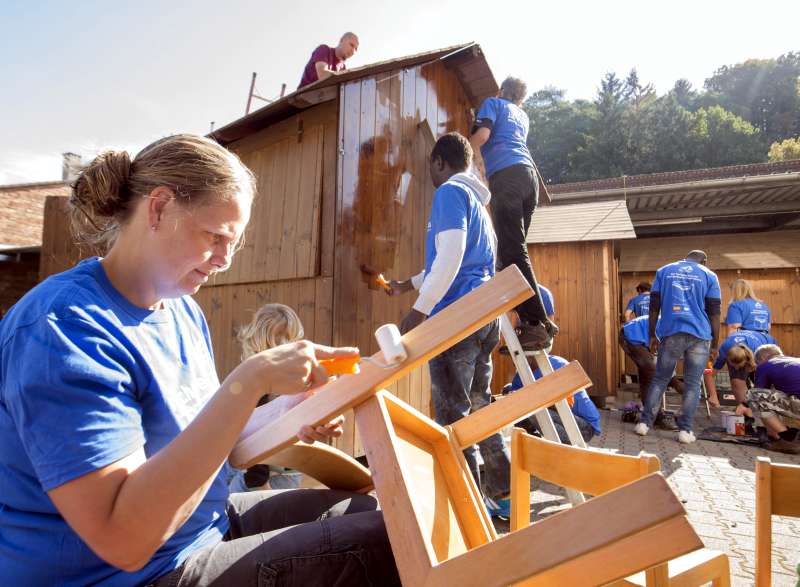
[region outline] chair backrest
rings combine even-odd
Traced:
[[[770,518],[774,515],[800,517],[800,466],[780,464],[772,464],[768,457],[757,457],[755,472],[756,476],[755,494],[756,498],[755,516],[756,534],[756,557],[755,566],[757,587],[771,586],[771,544],[772,522]]]
[[[511,529],[515,530],[530,525],[530,476],[596,496],[603,494],[660,470],[660,460],[654,455],[643,453],[638,456],[618,455],[587,448],[580,448],[553,442],[527,434],[522,429],[514,428],[512,436],[511,462],[512,488],[512,510]]]

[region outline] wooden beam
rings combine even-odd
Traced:
[[[452,426],[458,445],[463,449],[476,443],[493,434],[506,425],[512,424],[571,395],[576,391],[591,385],[591,381],[579,363],[573,362],[563,368],[526,386],[507,396],[455,422]]]
[[[403,377],[425,362],[490,322],[498,315],[511,309],[532,295],[532,290],[515,265],[502,271],[492,279],[446,308],[404,336],[402,340],[408,355],[406,361],[395,367],[386,369],[369,362],[363,363],[360,374],[342,377],[325,385],[312,396],[273,422],[260,427],[246,426],[247,430],[255,430],[241,437],[231,454],[230,461],[236,467],[243,468],[262,461],[296,441],[298,432],[303,425],[320,425],[364,401],[378,390]],[[382,353],[378,352],[371,358],[378,363],[383,363]],[[266,408],[268,404],[256,410],[250,420],[259,419],[259,410]]]
[[[303,109],[325,102],[332,100],[338,97],[339,91],[338,85],[335,85],[296,94],[289,97],[288,102],[293,106]]]
[[[370,471],[350,456],[335,447],[319,442],[309,444],[298,441],[285,449],[271,456],[266,463],[272,465],[294,469],[315,479],[330,488],[334,489],[364,493],[372,489],[373,485],[372,478]]]
[[[747,216],[752,214],[785,213],[800,212],[800,201],[789,201],[785,202],[763,203],[739,206],[712,206],[708,207],[684,208],[639,211],[635,209],[630,211],[631,220],[635,224],[640,221],[657,220],[665,220],[686,218],[703,217],[715,218],[723,217]]]
[[[522,582],[532,585],[596,585],[606,583],[701,548],[702,544],[686,518],[684,509],[662,476],[656,473],[561,513],[439,564],[427,577],[426,586],[453,585],[496,587]],[[593,553],[602,552],[602,559]],[[626,548],[618,547],[624,541]],[[550,580],[557,575],[559,581]]]

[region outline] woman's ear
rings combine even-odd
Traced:
[[[157,230],[160,223],[166,207],[169,203],[175,199],[175,195],[172,190],[164,186],[159,186],[152,190],[147,199],[148,219],[148,224],[153,231]]]

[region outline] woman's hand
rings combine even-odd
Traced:
[[[234,377],[228,376],[230,381],[242,379],[241,384],[258,396],[266,394],[284,395],[301,393],[328,383],[328,372],[319,364],[319,360],[348,357],[359,354],[359,349],[349,347],[335,348],[317,344],[303,340],[275,347],[252,356],[242,363],[235,371],[242,371]]]
[[[306,425],[302,427],[298,433],[298,437],[301,441],[312,444],[315,440],[325,442],[332,438],[340,437],[343,433],[343,424],[345,419],[343,415],[339,415],[325,425],[314,427]]]

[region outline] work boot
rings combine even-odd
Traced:
[[[526,324],[520,325],[516,330],[519,341],[524,351],[539,351],[544,350],[552,345],[553,339],[560,329],[550,320],[546,320],[536,325]]]
[[[769,442],[764,446],[767,450],[795,455],[800,454],[800,443],[796,442],[791,442],[780,438]]]
[[[678,430],[678,427],[675,421],[674,415],[672,412],[660,410],[657,415],[654,421],[654,427],[664,430],[673,431]]]

